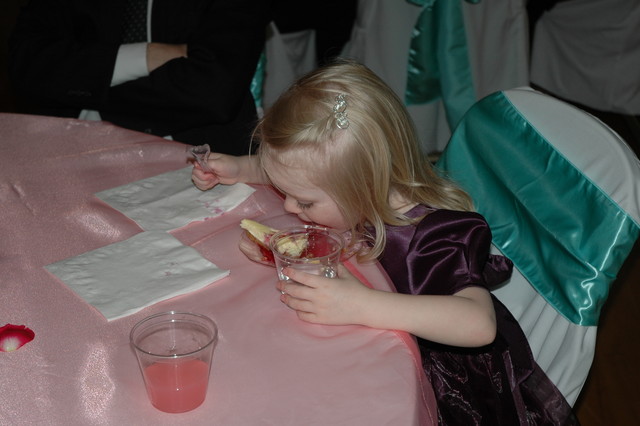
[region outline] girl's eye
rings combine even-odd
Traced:
[[[312,208],[313,203],[306,203],[298,201],[297,200],[297,205],[301,210],[305,210],[310,208],[311,206]]]

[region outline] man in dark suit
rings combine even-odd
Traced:
[[[128,0],[31,0],[21,12],[10,40],[10,74],[14,90],[30,107],[29,112],[45,115],[101,119],[126,128],[145,132],[191,144],[210,143],[214,151],[235,154],[248,153],[251,130],[256,120],[256,107],[249,88],[265,42],[265,28],[271,18],[272,1],[265,0],[141,0],[141,15],[133,20],[143,24],[137,39],[129,38],[124,18]]]

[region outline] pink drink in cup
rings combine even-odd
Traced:
[[[208,384],[209,367],[205,362],[195,359],[172,362],[157,362],[145,368],[144,375],[147,390],[153,405],[163,411],[176,413],[188,411],[201,405],[205,398]]]
[[[174,311],[151,316],[141,321],[132,329],[130,337],[136,353],[151,403],[159,410],[171,413],[178,413],[192,410],[202,404],[206,396],[212,355],[217,339],[217,326],[212,320],[205,316],[197,314],[174,312]]]

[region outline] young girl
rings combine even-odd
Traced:
[[[366,287],[341,266],[335,280],[288,269],[283,272],[294,281],[278,282],[282,302],[295,311],[301,320],[325,324],[357,324],[378,328],[403,330],[417,336],[425,370],[437,395],[440,424],[465,425],[572,424],[576,422],[565,399],[534,362],[525,337],[512,315],[487,289],[508,279],[512,265],[506,257],[490,255],[491,232],[483,217],[473,212],[470,198],[450,182],[438,176],[419,151],[414,128],[403,105],[388,86],[363,65],[342,61],[309,73],[285,92],[260,121],[255,132],[261,142],[256,156],[234,157],[212,153],[208,163],[216,173],[206,173],[196,166],[191,177],[198,188],[205,190],[221,183],[247,182],[272,184],[285,196],[284,209],[305,221],[373,236],[371,250],[361,257],[379,260],[393,281],[398,293],[378,291]]]

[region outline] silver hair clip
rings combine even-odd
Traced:
[[[337,127],[341,129],[345,129],[349,127],[349,121],[346,113],[347,103],[344,94],[338,94],[336,97],[336,101],[333,108],[334,118],[335,118]]]

